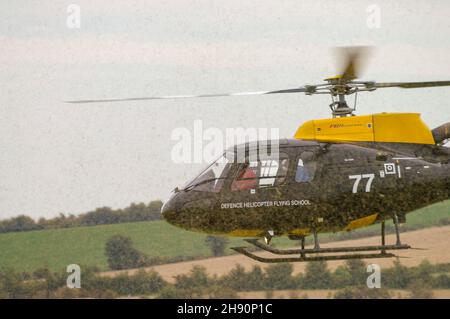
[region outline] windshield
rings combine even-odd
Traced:
[[[185,190],[191,190],[209,192],[218,192],[221,190],[222,186],[230,168],[230,162],[228,158],[224,154],[211,164],[196,177],[183,188]]]

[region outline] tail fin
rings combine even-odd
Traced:
[[[450,138],[450,122],[433,129],[432,132],[433,136],[436,143],[437,144],[445,144]]]

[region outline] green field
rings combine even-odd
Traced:
[[[87,227],[0,234],[0,267],[9,267],[19,271],[32,271],[40,267],[47,267],[53,270],[60,270],[73,263],[81,265],[97,266],[103,270],[108,269],[104,250],[105,242],[110,237],[117,234],[125,235],[131,237],[135,247],[150,256],[211,256],[210,252],[204,241],[205,235],[190,232],[178,229],[162,221],[151,221]],[[441,219],[450,217],[450,200],[426,208],[407,215],[407,226],[412,227],[424,227],[438,225]],[[238,238],[232,238],[229,246],[242,246],[242,241]],[[281,246],[286,246],[287,239],[275,241]]]
[[[46,266],[54,270],[60,270],[72,263],[83,265],[94,265],[106,270],[107,264],[104,248],[108,238],[117,234],[128,236],[132,238],[135,248],[151,256],[210,256],[210,252],[204,241],[204,235],[181,230],[162,221],[150,221],[98,226],[48,230],[0,234],[0,267],[4,266],[13,268],[22,271],[31,271],[43,266]],[[238,240],[232,242],[236,244]]]

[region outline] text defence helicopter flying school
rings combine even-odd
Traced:
[[[283,257],[267,258],[251,253],[244,247],[234,247],[236,251],[261,262],[281,262],[391,257],[396,256],[390,251],[412,248],[400,241],[399,224],[406,221],[406,214],[419,208],[450,198],[450,149],[443,145],[450,137],[450,122],[430,131],[417,113],[385,113],[362,116],[354,116],[355,107],[349,107],[344,96],[377,89],[396,87],[404,89],[443,86],[450,86],[450,81],[378,83],[370,81],[356,81],[358,66],[362,50],[358,48],[346,48],[346,65],[341,76],[326,79],[326,83],[285,90],[246,93],[172,96],[95,100],[70,101],[76,103],[106,102],[178,98],[294,93],[319,94],[330,94],[332,98],[331,110],[333,118],[306,122],[298,129],[293,138],[238,145],[224,152],[223,156],[206,168],[200,175],[180,189],[176,188],[162,209],[163,217],[170,223],[188,230],[239,237],[250,237],[245,241],[259,248]],[[381,222],[381,244],[372,246],[321,248],[319,244],[318,233],[348,231]],[[272,237],[285,235],[302,243],[299,249],[277,249],[269,245]],[[396,233],[396,243],[387,245],[385,241],[385,220],[393,219]],[[305,248],[305,236],[314,235],[314,248]],[[260,242],[258,238],[264,238],[266,243]],[[242,160],[238,160],[239,154],[243,154]]]

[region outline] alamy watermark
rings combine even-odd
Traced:
[[[366,22],[367,27],[370,29],[377,29],[381,28],[381,9],[379,5],[375,4],[370,4],[372,5],[367,6],[366,11],[368,14]]]
[[[81,269],[79,265],[75,264],[71,264],[67,266],[66,271],[66,272],[71,274],[67,277],[66,284],[69,289],[72,289],[77,288],[77,289],[81,288]]]
[[[377,289],[381,288],[381,267],[377,264],[369,264],[366,269],[367,273],[371,273],[368,277],[366,281],[367,287],[370,289],[378,288]]]
[[[67,28],[72,29],[80,29],[81,27],[81,9],[80,5],[76,4],[71,4],[67,7],[66,11],[68,14],[66,21],[66,24]]]
[[[279,128],[241,128],[243,127],[221,129],[213,127],[209,127],[205,128],[202,120],[195,120],[192,128],[182,127],[175,128],[171,134],[171,140],[175,142],[172,148],[171,154],[171,158],[174,163],[209,163],[217,159],[225,150],[237,145],[247,143],[247,148],[243,147],[236,148],[233,152],[233,158],[228,158],[228,160],[236,162],[244,162],[248,160],[248,156],[270,156],[270,158],[278,158],[279,148]],[[247,153],[249,148],[257,149],[259,151]]]

